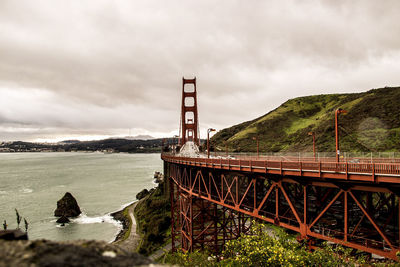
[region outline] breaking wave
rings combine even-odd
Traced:
[[[83,213],[76,218],[71,219],[70,218],[71,222],[79,224],[87,224],[104,223],[108,223],[113,224],[118,227],[120,228],[121,227],[122,229],[122,224],[118,221],[117,221],[109,214],[101,216],[94,217],[90,217],[88,216],[84,213]]]
[[[33,191],[33,189],[29,188],[24,188],[19,190],[20,192],[26,194],[34,192]]]

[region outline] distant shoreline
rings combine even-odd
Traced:
[[[157,151],[151,152],[146,151],[140,152],[114,152],[106,153],[99,151],[91,151],[87,150],[89,151],[18,151],[14,152],[4,151],[0,151],[0,154],[8,154],[27,153],[87,153],[106,154],[160,154],[161,152],[162,151],[155,152]]]
[[[125,152],[130,153],[160,153],[164,139],[162,138],[147,140],[135,140],[125,139],[121,139],[110,139],[87,141],[82,141],[76,140],[69,142],[68,141],[53,143],[41,143],[21,141],[0,141],[0,152],[72,152],[90,152],[113,153]]]

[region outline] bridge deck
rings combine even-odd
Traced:
[[[259,159],[252,157],[235,157],[234,159],[226,157],[213,158],[199,157],[181,157],[177,155],[162,153],[162,159],[168,162],[187,165],[217,169],[255,173],[274,174],[286,176],[296,176],[320,179],[331,179],[372,183],[385,183],[400,184],[400,163],[395,159],[388,160],[376,159],[371,159],[369,163],[362,159],[357,159],[358,163],[347,162],[336,162],[331,158],[327,158],[317,161],[309,158],[299,159],[280,157],[264,157]]]

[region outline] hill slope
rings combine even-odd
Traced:
[[[317,151],[335,152],[335,137],[334,114],[337,108],[345,109],[349,113],[340,116],[340,145],[342,151],[400,151],[400,87],[387,87],[380,89],[374,89],[363,93],[319,95],[295,98],[287,101],[277,108],[265,115],[254,120],[242,123],[220,131],[211,138],[217,148],[224,150],[226,142],[230,151],[256,151],[256,141],[252,138],[258,135],[260,142],[260,152],[297,151],[312,151],[312,137],[307,134],[312,131],[316,134]]]

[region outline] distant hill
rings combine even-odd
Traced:
[[[67,145],[65,144],[74,144],[82,142],[79,140],[63,140],[65,141],[61,141],[57,143],[62,145],[63,144]]]
[[[149,135],[138,135],[136,136],[129,136],[121,137],[109,138],[112,139],[119,139],[136,140],[148,140],[157,139]]]
[[[141,140],[136,139],[130,140],[123,138],[110,139],[91,141],[83,141],[79,143],[66,146],[64,147],[68,150],[82,150],[86,151],[107,150],[114,150],[120,152],[140,153],[144,152],[148,153],[149,152],[160,152],[163,139]]]
[[[149,140],[156,139],[152,136],[148,135],[138,135],[136,136],[129,136],[125,137],[125,139],[134,140]]]
[[[317,151],[335,152],[335,136],[334,113],[338,107],[348,111],[347,115],[340,115],[340,145],[342,151],[400,151],[400,87],[386,87],[379,89],[375,89],[362,93],[317,95],[295,98],[287,101],[274,110],[261,117],[221,130],[212,137],[212,141],[218,149],[224,149],[226,141],[230,150],[239,152],[246,151],[256,151],[256,141],[252,139],[258,135],[260,142],[260,151],[265,152],[292,151],[312,151],[312,137],[307,134],[312,131],[316,134]]]

